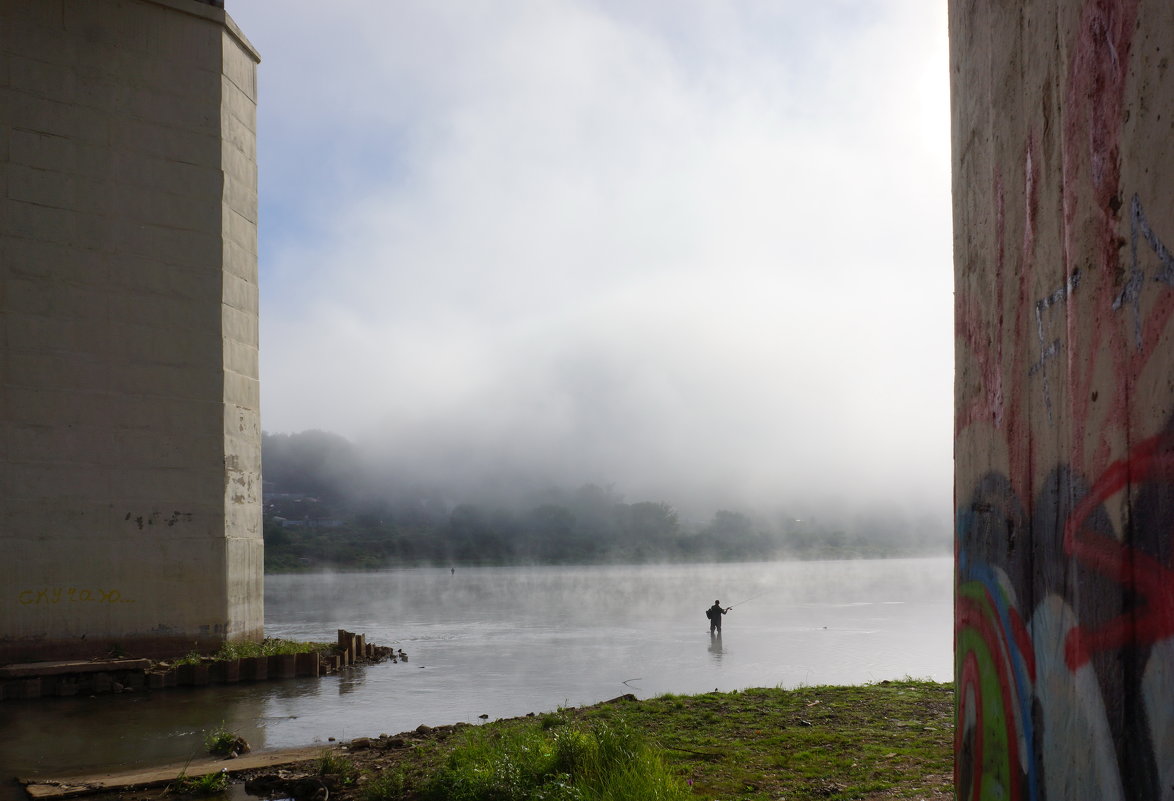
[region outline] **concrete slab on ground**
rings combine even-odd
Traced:
[[[146,659],[108,659],[106,660],[75,660],[11,664],[0,666],[0,678],[26,678],[85,673],[119,671],[144,671],[152,664]]]
[[[18,778],[31,799],[61,799],[88,794],[118,791],[134,787],[149,787],[165,785],[175,781],[181,776],[196,777],[225,770],[230,776],[241,772],[263,768],[277,767],[318,758],[329,746],[319,745],[294,749],[247,754],[234,759],[208,758],[170,765],[149,767],[119,772],[96,773],[76,776],[46,778]]]

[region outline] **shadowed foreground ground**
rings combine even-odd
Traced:
[[[794,690],[760,689],[689,696],[667,696],[641,701],[627,696],[590,707],[567,709],[484,724],[480,733],[505,738],[523,728],[540,738],[601,724],[633,727],[658,749],[669,770],[681,779],[692,797],[711,799],[869,799],[952,799],[953,685],[903,680],[856,687],[813,687]],[[293,797],[310,801],[393,801],[422,798],[422,788],[474,728],[465,723],[390,736],[363,738],[330,747],[207,761],[126,776],[81,777],[29,786],[30,795],[48,799],[84,793],[89,801],[144,801],[193,795],[193,788],[176,780],[181,773],[188,779],[225,770],[236,789],[278,797]]]

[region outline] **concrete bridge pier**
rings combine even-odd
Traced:
[[[256,52],[221,7],[196,0],[0,0],[0,663],[119,654],[142,656],[170,654],[263,635],[257,310]]]
[[[956,303],[956,674],[958,694],[956,785],[959,799],[1094,799],[1102,801],[1174,798],[1174,224],[1174,5],[1165,0],[950,0]]]

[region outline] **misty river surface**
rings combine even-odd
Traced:
[[[631,692],[639,698],[760,687],[861,683],[909,677],[946,681],[952,678],[952,559],[947,558],[633,566],[458,568],[417,568],[373,572],[266,576],[266,636],[332,642],[339,628],[366,634],[369,642],[404,649],[410,661],[354,668],[334,676],[106,696],[0,702],[0,780],[181,761],[203,754],[203,733],[222,725],[263,751],[464,721],[471,722],[594,703]],[[723,637],[711,640],[703,611],[716,600],[735,607],[724,619]]]

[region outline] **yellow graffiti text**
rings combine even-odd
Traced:
[[[120,591],[100,588],[95,589],[71,587],[50,587],[48,588],[26,589],[18,593],[17,598],[18,603],[25,606],[46,604],[51,605],[63,603],[103,603],[107,604],[126,603],[135,603],[134,599],[123,597]]]

